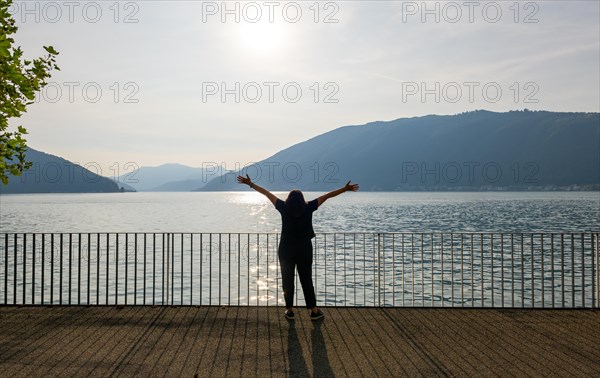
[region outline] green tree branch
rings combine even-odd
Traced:
[[[24,127],[19,126],[13,131],[8,131],[8,118],[19,118],[26,110],[27,106],[34,102],[35,96],[46,84],[52,70],[60,70],[56,63],[56,57],[59,53],[51,46],[44,46],[47,55],[31,60],[24,60],[22,48],[13,46],[14,40],[11,36],[16,33],[18,29],[9,11],[12,0],[0,0],[0,25],[1,29],[0,38],[0,179],[4,185],[8,184],[8,175],[20,176],[22,172],[30,167],[32,163],[26,162],[25,152],[27,147],[26,140],[22,137],[28,133]]]

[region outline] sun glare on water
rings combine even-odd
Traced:
[[[253,206],[257,205],[261,206],[269,204],[265,197],[261,194],[256,192],[243,192],[239,193],[237,192],[235,193],[231,193],[231,196],[229,197],[229,201],[236,204]]]

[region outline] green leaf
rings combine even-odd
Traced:
[[[52,47],[54,46],[44,46],[44,48],[49,54],[54,55],[58,55],[59,53]]]

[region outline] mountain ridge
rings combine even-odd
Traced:
[[[167,163],[152,167],[142,167],[118,177],[116,181],[105,178],[63,158],[32,149],[28,150],[27,159],[35,164],[20,177],[10,177],[9,186],[1,186],[0,193],[149,191],[200,191],[248,190],[235,182],[236,175],[248,173],[254,181],[272,190],[288,190],[300,187],[304,190],[324,191],[339,187],[349,179],[359,183],[362,190],[380,191],[425,190],[545,190],[600,189],[600,113],[575,112],[523,111],[497,112],[479,110],[451,115],[429,115],[339,127],[294,144],[240,171],[225,171],[222,167],[207,169],[190,167],[179,163]],[[89,185],[101,181],[99,185]]]
[[[600,181],[598,158],[600,154],[600,114],[580,112],[519,111],[497,112],[479,110],[451,115],[433,115],[372,122],[362,125],[343,126],[290,146],[257,163],[259,165],[212,180],[201,189],[205,191],[244,190],[234,180],[235,175],[247,172],[260,184],[274,190],[287,190],[300,187],[306,190],[329,190],[350,179],[360,183],[363,190],[524,190],[533,189],[538,190],[564,188],[573,185],[597,187]],[[294,171],[302,172],[298,178]]]
[[[110,192],[119,192],[120,188],[113,180],[99,175],[79,165],[59,156],[36,150],[30,147],[26,150],[26,160],[32,162],[32,166],[29,170],[22,172],[21,177],[17,176],[9,175],[9,181],[8,185],[0,185],[0,193],[5,194],[28,193],[87,193]]]
[[[205,170],[201,168],[192,167],[178,163],[166,163],[156,166],[142,166],[132,171],[119,176],[118,181],[126,184],[134,188],[138,191],[191,191],[203,185],[203,181],[206,182],[205,174]]]

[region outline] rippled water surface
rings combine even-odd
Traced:
[[[597,289],[598,233],[600,226],[600,194],[595,192],[501,193],[374,193],[347,193],[328,201],[315,213],[314,280],[319,303],[328,305],[461,306],[588,307],[593,304]],[[0,197],[1,232],[14,233],[0,239],[0,278],[5,290],[0,290],[0,303],[145,303],[282,305],[281,280],[277,259],[279,214],[264,197],[256,193],[128,193],[124,194],[71,194],[13,195]],[[306,193],[307,200],[316,197],[321,193]],[[297,286],[297,299],[302,305],[303,297]]]
[[[314,215],[315,231],[320,232],[481,232],[595,231],[600,229],[600,192],[488,192],[466,193],[392,193],[359,192],[343,194],[326,202]],[[0,230],[4,232],[278,232],[280,228],[279,214],[261,194],[236,192],[216,193],[143,193],[7,195],[0,196]],[[308,201],[322,193],[304,193]],[[277,193],[283,200],[287,193]]]

